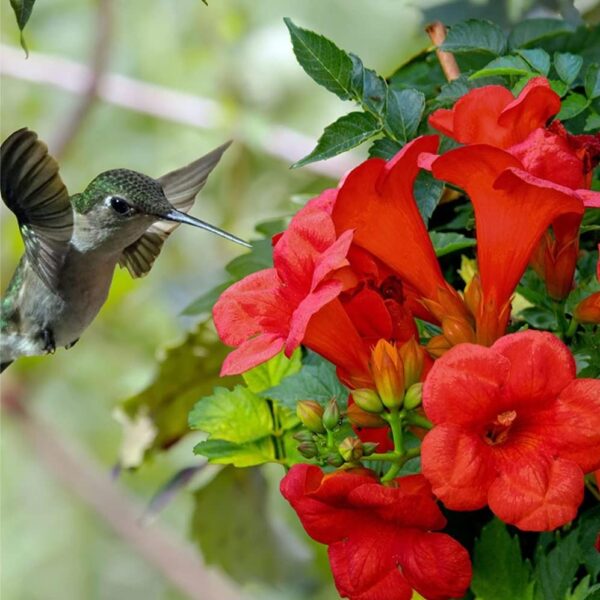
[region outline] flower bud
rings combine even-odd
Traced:
[[[425,357],[425,351],[423,347],[419,345],[414,337],[400,347],[399,351],[402,361],[404,369],[404,386],[407,388],[420,381],[423,370]]]
[[[575,307],[573,315],[576,320],[581,323],[596,324],[600,323],[600,292],[597,292],[587,297],[583,300]]]
[[[343,465],[345,461],[339,453],[340,452],[332,452],[326,456],[325,462],[329,465],[335,467],[339,467]]]
[[[374,453],[379,445],[379,443],[371,442],[363,442],[363,456],[367,457]]]
[[[479,315],[482,299],[482,294],[481,283],[479,275],[475,275],[470,282],[465,288],[464,295],[465,303],[473,316]]]
[[[444,335],[438,335],[431,338],[428,342],[426,347],[428,352],[435,358],[441,357],[451,346],[450,342],[449,342]]]
[[[299,453],[306,458],[315,458],[318,454],[318,449],[315,443],[311,441],[306,441],[299,444],[297,448]]]
[[[357,462],[363,457],[363,444],[360,439],[350,436],[345,438],[338,447],[339,453],[346,462]]]
[[[313,441],[313,433],[309,431],[304,429],[297,432],[292,436],[296,441],[301,442],[309,441]]]
[[[401,406],[404,395],[404,368],[400,357],[397,348],[383,339],[380,339],[373,350],[371,360],[371,371],[377,390],[383,404],[389,408],[396,408]]]
[[[473,343],[475,340],[475,333],[472,327],[465,319],[451,316],[447,316],[442,321],[442,327],[443,333],[447,340],[453,345],[466,342]]]
[[[364,411],[371,413],[379,413],[383,411],[384,407],[378,395],[374,390],[363,388],[364,389],[353,390],[351,393],[353,399],[356,405],[358,406]]]
[[[351,424],[357,427],[366,428],[379,428],[387,426],[387,422],[382,419],[381,417],[374,413],[370,413],[363,410],[356,404],[353,404],[348,407],[347,416]]]
[[[422,395],[423,383],[419,382],[412,385],[407,391],[405,396],[404,403],[405,408],[409,410],[413,409],[417,407],[421,404],[422,400]]]
[[[315,433],[324,433],[325,429],[322,420],[324,413],[324,411],[320,404],[315,401],[309,400],[302,400],[297,403],[296,412],[299,419],[306,428]]]
[[[327,405],[323,414],[322,423],[327,430],[333,430],[339,425],[340,421],[340,411],[335,398],[332,398]]]

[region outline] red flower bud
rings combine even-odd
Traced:
[[[387,422],[376,414],[364,411],[356,404],[351,404],[347,410],[347,416],[351,424],[357,427],[364,428],[379,428],[387,426]]]
[[[600,324],[600,292],[597,292],[587,297],[576,306],[573,314],[575,319],[581,323]]]
[[[379,395],[384,405],[389,408],[397,407],[401,406],[404,395],[404,368],[400,356],[396,347],[383,339],[380,339],[372,352],[371,369],[372,375]]]
[[[425,356],[425,349],[417,343],[414,337],[399,348],[399,352],[404,368],[404,386],[407,388],[420,381],[423,371]]]
[[[444,353],[450,349],[451,345],[444,335],[438,335],[431,338],[428,342],[426,347],[429,354],[436,358],[441,357]]]
[[[442,322],[442,329],[445,337],[453,346],[461,343],[473,343],[475,340],[475,333],[472,327],[466,320],[451,316],[446,316]]]

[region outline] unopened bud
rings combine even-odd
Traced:
[[[404,404],[405,408],[409,410],[413,409],[417,407],[421,404],[422,400],[422,395],[423,383],[419,382],[412,385],[407,391],[404,400]]]
[[[372,352],[371,367],[372,376],[380,398],[385,407],[392,408],[396,408],[401,406],[404,394],[404,369],[397,348],[383,339],[380,339]]]
[[[315,443],[311,441],[306,441],[299,444],[297,448],[299,453],[306,458],[312,458],[316,457],[318,453],[318,449]]]
[[[345,438],[338,447],[339,453],[346,462],[357,462],[363,457],[363,444],[360,439],[350,436]]]
[[[465,303],[473,316],[478,315],[481,307],[482,297],[481,281],[479,275],[475,275],[465,288],[464,295]]]
[[[333,452],[329,454],[328,454],[325,460],[326,464],[327,464],[334,467],[339,467],[343,465],[345,461],[339,453],[340,452]]]
[[[374,453],[377,448],[379,445],[379,443],[371,442],[363,442],[363,455],[367,457]]]
[[[297,432],[292,436],[297,442],[313,441],[313,433],[307,430],[301,430]]]
[[[302,400],[297,403],[296,413],[300,421],[306,428],[315,433],[324,433],[325,429],[322,420],[324,413],[324,411],[321,405],[315,401],[309,400]]]
[[[332,398],[327,405],[323,414],[322,422],[325,428],[330,431],[334,429],[339,425],[341,416],[340,411],[335,398]]]
[[[451,346],[450,342],[446,339],[444,335],[438,335],[431,338],[428,342],[426,347],[428,352],[435,358],[441,357]]]
[[[383,411],[384,407],[377,393],[373,390],[366,388],[354,390],[351,393],[354,403],[364,411],[372,413],[379,413]]]
[[[423,370],[425,358],[425,351],[423,347],[419,345],[413,337],[399,348],[400,357],[401,357],[404,369],[404,385],[407,388],[420,381]]]
[[[387,422],[375,413],[370,413],[363,410],[356,404],[351,404],[347,410],[347,417],[351,424],[357,427],[366,428],[378,428],[387,426]]]
[[[446,338],[453,346],[461,343],[473,343],[475,340],[475,332],[469,323],[464,319],[447,315],[442,321],[442,327],[443,333]]]
[[[581,323],[594,324],[600,323],[600,292],[597,292],[587,297],[583,300],[575,307],[573,315],[576,320]]]

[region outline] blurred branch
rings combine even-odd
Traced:
[[[100,76],[97,86],[97,96],[108,103],[170,121],[204,129],[218,128],[226,120],[225,114],[216,101],[160,86],[151,84],[118,74],[107,73]],[[31,52],[28,60],[23,60],[21,49],[9,45],[1,44],[0,74],[35,83],[49,85],[81,96],[86,93],[86,86],[90,79],[90,69],[84,65],[64,58]],[[315,139],[287,127],[265,124],[264,129],[259,135],[260,150],[289,164],[311,152],[316,143]],[[304,169],[337,179],[357,164],[351,153],[325,161],[308,165]],[[243,118],[239,124],[240,134],[245,138]],[[256,143],[251,139],[246,139],[249,144]]]
[[[447,80],[451,81],[458,78],[460,75],[460,70],[455,58],[451,53],[440,50],[439,48],[445,40],[447,31],[443,23],[439,21],[435,21],[426,27],[425,30],[436,47],[436,53],[441,67]]]
[[[97,10],[95,20],[95,29],[96,33],[92,52],[91,65],[87,81],[81,97],[71,114],[68,115],[66,121],[58,127],[56,138],[52,145],[55,158],[60,159],[81,128],[86,117],[96,100],[101,78],[107,66],[110,52],[112,25],[112,0],[97,0]]]
[[[163,575],[190,600],[240,600],[244,596],[235,584],[204,565],[195,549],[157,522],[151,527],[143,527],[139,522],[144,509],[112,480],[83,450],[66,444],[62,435],[44,422],[21,401],[22,388],[3,385],[1,402],[2,412],[11,416],[20,427],[21,433],[38,459],[55,478],[93,510],[127,543]]]

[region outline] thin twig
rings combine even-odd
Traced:
[[[21,401],[22,392],[19,388],[3,385],[1,402],[2,412],[12,417],[39,460],[53,476],[94,511],[127,543],[163,575],[190,600],[239,600],[244,597],[235,584],[204,565],[195,549],[159,523],[147,528],[139,523],[144,509],[113,480],[83,450],[66,444],[62,435],[47,424]]]
[[[447,31],[445,26],[440,21],[436,21],[427,26],[425,30],[436,47],[436,53],[442,69],[447,80],[451,81],[458,78],[460,75],[460,70],[454,57],[451,53],[440,50],[439,48],[445,40]]]

